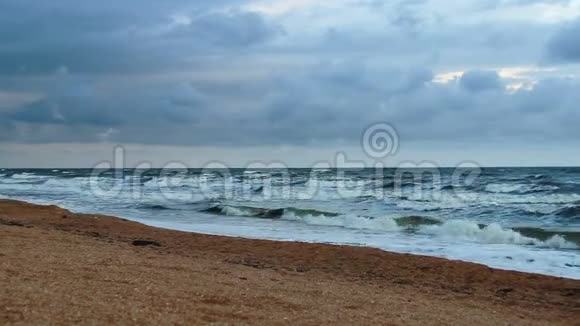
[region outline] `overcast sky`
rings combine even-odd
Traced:
[[[61,0],[0,0],[0,167],[87,167],[111,158],[115,144],[126,146],[129,165],[146,159],[158,166],[176,159],[196,168],[216,159],[239,167],[253,160],[281,160],[293,166],[307,166],[319,160],[331,160],[336,151],[346,151],[352,158],[365,159],[358,145],[365,127],[378,122],[388,122],[398,130],[401,146],[398,156],[388,158],[390,164],[405,160],[431,160],[447,166],[470,160],[485,165],[580,165],[580,0],[471,0],[459,1],[429,0],[281,0],[259,1],[229,0],[103,0],[99,1]]]

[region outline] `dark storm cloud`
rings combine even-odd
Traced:
[[[567,24],[553,36],[548,45],[548,55],[550,60],[558,62],[573,62],[580,63],[580,19],[578,19],[573,22]]]
[[[428,63],[435,65],[448,66],[458,65],[463,68],[490,67],[537,64],[547,41],[559,25],[532,19],[495,19],[495,15],[502,14],[502,9],[508,8],[513,11],[515,6],[530,6],[536,3],[532,1],[508,1],[484,2],[485,6],[481,8],[481,1],[466,1],[451,3],[444,5],[437,1],[428,0],[380,1],[369,0],[356,2],[382,19],[376,28],[360,29],[349,29],[347,24],[338,24],[327,29],[324,39],[324,49],[332,50],[332,54],[358,51],[370,55],[382,55],[388,60],[404,65],[424,65]],[[567,4],[563,1],[543,2],[553,4]]]
[[[472,92],[476,92],[488,90],[493,90],[502,89],[504,86],[500,79],[499,75],[494,71],[482,71],[477,70],[465,72],[460,80],[461,86],[465,89]]]
[[[6,129],[0,132],[0,139],[14,141],[39,143],[64,141],[97,142],[103,140],[103,134],[110,134],[137,141],[139,139],[146,143],[154,143],[159,133],[191,128],[197,123],[199,115],[204,112],[206,105],[204,97],[200,94],[188,83],[172,83],[168,84],[157,84],[153,87],[140,86],[104,92],[92,84],[84,85],[85,90],[80,92],[64,88],[64,91],[54,93],[42,99],[8,112],[0,113],[0,120],[6,121]]]
[[[232,48],[250,46],[264,41],[281,31],[280,29],[266,24],[261,16],[255,13],[247,12],[236,12],[231,14],[217,14],[215,13],[202,16],[193,20],[191,24],[178,27],[173,32],[168,34],[169,37],[179,36],[184,40],[193,42],[197,45]]]
[[[580,102],[579,81],[564,79],[553,79],[541,81],[531,90],[521,90],[514,93],[506,91],[495,72],[472,72],[467,74],[465,80],[443,84],[430,83],[428,69],[413,69],[409,70],[393,69],[373,70],[358,66],[355,70],[348,64],[344,67],[318,67],[310,69],[308,76],[322,76],[322,78],[297,76],[287,78],[276,86],[277,92],[271,94],[269,103],[264,107],[264,112],[268,118],[267,123],[261,123],[263,116],[255,116],[253,125],[263,125],[285,131],[285,138],[302,137],[309,139],[358,139],[363,128],[375,122],[388,121],[396,126],[405,140],[442,140],[446,141],[471,139],[480,141],[518,138],[546,141],[550,139],[562,139],[580,135],[578,130],[570,123],[579,117],[574,103]],[[266,137],[276,137],[280,132],[273,132]],[[249,133],[260,134],[259,129]],[[469,88],[464,86],[469,79]]]
[[[239,1],[163,1],[147,2],[147,6],[141,1],[101,1],[95,2],[66,0],[37,2],[14,0],[4,0],[0,5],[0,74],[41,74],[53,72],[63,66],[76,73],[113,73],[155,71],[177,67],[192,56],[221,48],[244,47],[259,43],[276,34],[279,28],[269,25],[260,15],[232,10],[219,13],[210,13],[204,10],[211,6],[215,8],[222,4],[234,4]],[[179,21],[179,17],[194,17],[187,21]]]
[[[387,121],[398,127],[403,140],[453,141],[459,137],[462,141],[507,140],[512,139],[542,141],[549,139],[557,140],[580,136],[577,126],[571,122],[580,120],[575,104],[580,102],[579,82],[567,79],[553,79],[541,81],[532,89],[510,93],[503,88],[495,72],[469,72],[461,79],[444,85],[431,82],[433,75],[428,68],[376,68],[357,62],[319,64],[305,67],[290,74],[274,74],[240,84],[230,81],[163,83],[112,90],[90,85],[63,92],[57,92],[46,98],[4,114],[0,121],[10,121],[9,126],[0,133],[0,140],[35,142],[75,141],[92,142],[104,140],[118,142],[175,145],[220,145],[305,144],[338,140],[358,141],[361,131],[372,123]],[[78,81],[70,80],[71,85],[79,85]]]
[[[152,88],[138,87],[104,94],[94,89],[92,85],[84,85],[78,89],[80,85],[76,84],[59,92],[10,112],[3,114],[6,118],[18,123],[43,124],[56,124],[64,126],[122,127],[132,125],[153,126],[163,124],[172,124],[191,123],[196,120],[196,112],[204,108],[204,98],[189,84],[156,85]]]

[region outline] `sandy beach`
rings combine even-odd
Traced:
[[[316,244],[290,243],[230,238],[159,229],[109,216],[75,214],[55,206],[40,206],[2,199],[0,208],[0,324],[211,324],[346,324],[438,325],[447,324],[493,325],[580,325],[580,281],[493,269],[480,265],[434,258],[390,253],[374,249]]]

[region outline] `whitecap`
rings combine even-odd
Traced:
[[[340,215],[336,216],[316,215],[307,214],[305,215],[298,215],[291,211],[285,211],[282,219],[292,221],[298,221],[309,225],[318,226],[322,226],[341,227],[351,229],[376,230],[379,231],[400,231],[401,229],[395,219],[389,217],[371,218],[364,217],[353,215]]]
[[[564,239],[561,235],[556,235],[545,241],[525,236],[518,232],[511,229],[505,228],[496,223],[491,224],[482,228],[479,224],[466,220],[452,220],[439,225],[434,225],[424,226],[420,228],[420,232],[433,235],[444,238],[468,241],[474,241],[489,244],[503,244],[528,245],[545,248],[562,249],[578,249],[577,245]]]

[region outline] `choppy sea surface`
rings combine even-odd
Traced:
[[[274,170],[98,170],[60,169],[40,170],[0,169],[0,197],[42,204],[55,204],[77,212],[110,214],[160,227],[211,234],[277,240],[329,243],[374,247],[395,252],[419,254],[480,263],[492,267],[580,279],[580,168],[488,168],[480,170],[459,170],[447,169],[431,170],[409,169],[361,170],[309,169]]]

